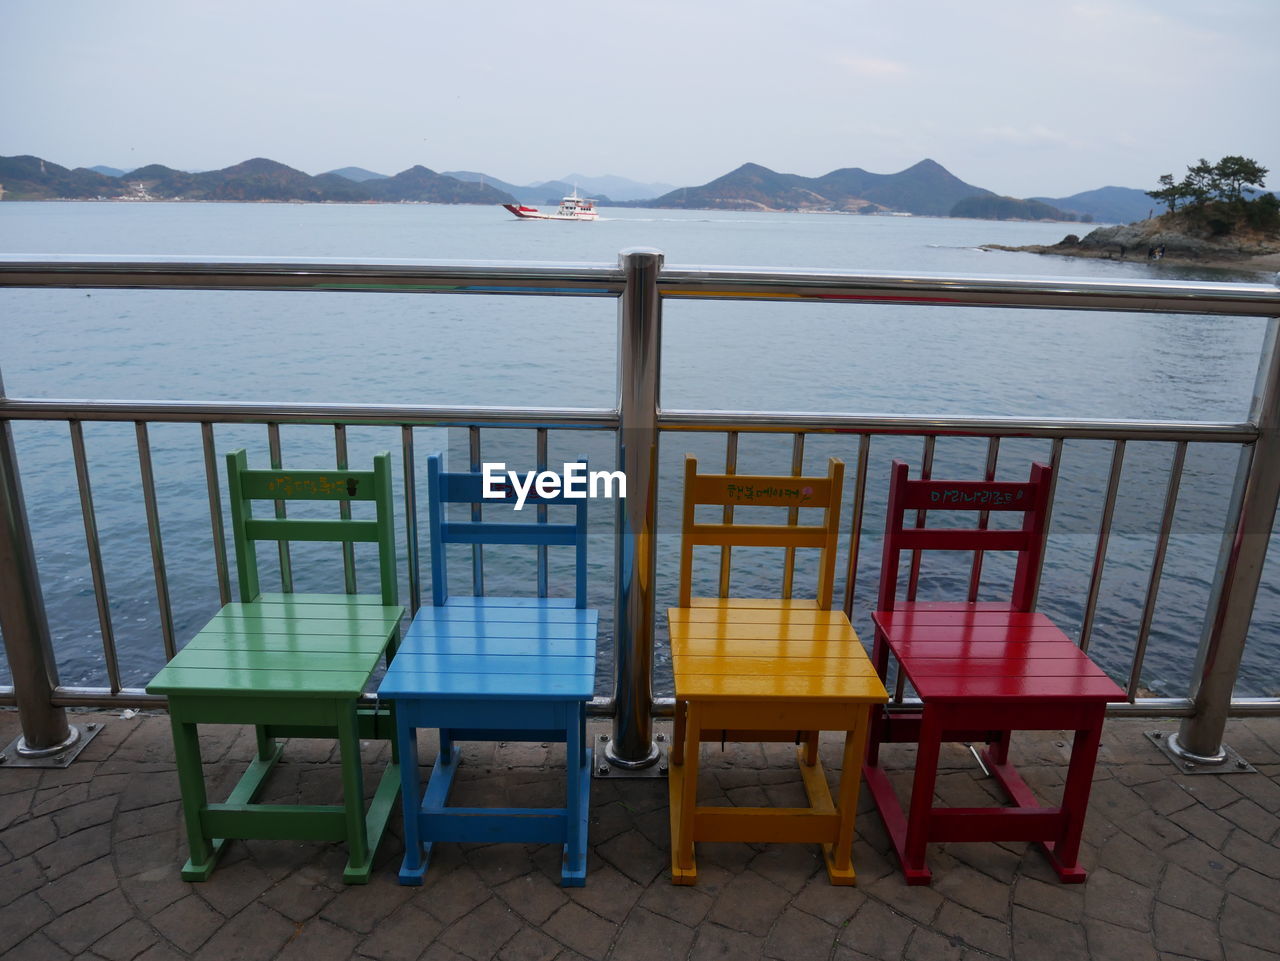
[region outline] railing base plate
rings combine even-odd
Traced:
[[[599,734],[595,740],[596,754],[596,762],[593,768],[592,777],[611,780],[630,779],[665,779],[668,773],[667,742],[666,735],[661,733],[654,736],[656,753],[654,761],[642,767],[630,768],[608,762],[611,737],[607,734]]]
[[[102,729],[102,722],[90,722],[82,725],[69,725],[78,735],[68,747],[51,754],[40,756],[27,756],[19,752],[24,737],[20,735],[0,750],[0,773],[7,769],[66,769]]]
[[[1144,736],[1152,743],[1184,774],[1191,775],[1214,774],[1218,775],[1248,773],[1256,773],[1256,769],[1229,746],[1222,745],[1224,756],[1221,761],[1213,762],[1196,761],[1179,754],[1171,742],[1175,732],[1147,731]]]

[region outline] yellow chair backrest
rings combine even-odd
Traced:
[[[823,610],[831,607],[844,467],[843,461],[830,458],[827,476],[698,474],[696,457],[686,455],[680,572],[679,607],[689,607],[691,602],[693,549],[697,546],[717,546],[724,550],[739,546],[788,548],[788,559],[796,548],[815,548],[820,550],[816,604]],[[823,510],[823,519],[820,525],[734,523],[730,517],[719,523],[698,523],[695,518],[697,507],[702,505],[733,507],[757,506]],[[721,597],[727,594],[727,577],[721,581]]]

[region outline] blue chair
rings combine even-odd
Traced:
[[[544,516],[531,521],[448,520],[448,504],[484,504],[490,513],[516,501],[514,492],[500,499],[483,498],[483,474],[444,472],[440,453],[428,457],[429,513],[432,566],[433,605],[420,608],[379,688],[379,697],[394,700],[404,809],[405,855],[399,876],[400,884],[421,885],[435,842],[506,842],[563,844],[562,886],[585,884],[591,753],[585,738],[585,708],[593,692],[598,611],[586,609],[587,500],[529,495],[524,509],[545,505],[576,508],[574,523],[552,523]],[[563,808],[475,808],[447,806],[448,796],[461,759],[460,741],[562,742],[566,744],[566,802]],[[576,590],[574,598],[548,598],[543,584],[537,597],[450,596],[445,554],[448,544],[489,544],[573,547],[576,552]],[[416,732],[425,726],[439,729],[439,752],[423,795],[416,763]]]

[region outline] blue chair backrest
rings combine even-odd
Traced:
[[[576,548],[575,589],[575,607],[586,608],[587,498],[568,498],[563,491],[552,497],[542,497],[530,488],[524,503],[524,509],[531,510],[538,506],[563,504],[574,507],[574,521],[570,523],[552,523],[540,518],[537,522],[510,522],[483,520],[450,521],[447,516],[447,505],[451,503],[480,504],[491,510],[504,504],[515,505],[518,497],[508,484],[503,486],[504,497],[484,497],[484,474],[476,472],[445,472],[442,453],[435,453],[428,456],[429,517],[432,569],[433,605],[442,607],[448,599],[448,583],[445,546],[449,544],[494,544],[544,546],[568,546]],[[545,588],[540,584],[538,596],[546,596]]]

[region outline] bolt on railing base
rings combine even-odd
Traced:
[[[33,749],[27,746],[23,734],[17,737],[0,751],[0,771],[10,768],[66,769],[102,729],[101,723],[92,722],[81,726],[71,724],[69,736],[60,744],[49,748]]]
[[[1221,746],[1220,756],[1208,757],[1188,752],[1179,744],[1177,732],[1148,731],[1145,736],[1184,774],[1190,775],[1207,774],[1216,774],[1253,773],[1257,770],[1236,752],[1225,744]]]
[[[667,736],[663,733],[655,733],[655,741],[650,743],[650,750],[647,756],[638,762],[619,758],[614,753],[612,736],[602,733],[596,737],[597,753],[593,776],[599,778],[607,778],[611,780],[665,778],[668,772],[667,747]]]

